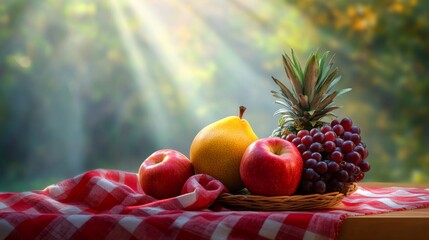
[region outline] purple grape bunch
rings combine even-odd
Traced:
[[[300,152],[304,163],[304,167],[300,184],[299,191],[306,194],[314,193],[341,192],[345,185],[351,183],[360,181],[365,177],[365,173],[370,170],[370,165],[367,160],[368,154],[367,148],[360,135],[361,131],[359,127],[354,125],[350,118],[343,118],[341,121],[336,119],[320,128],[314,128],[310,130],[301,130],[295,134],[293,133],[287,135],[286,139],[294,144]]]

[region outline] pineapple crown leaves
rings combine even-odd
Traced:
[[[334,98],[352,90],[350,88],[335,90],[335,85],[340,81],[341,77],[337,75],[338,68],[333,69],[333,60],[334,56],[328,61],[329,52],[327,51],[322,54],[318,51],[310,55],[303,71],[292,48],[290,56],[286,54],[282,55],[284,68],[289,81],[289,88],[279,80],[273,77],[274,82],[280,87],[281,92],[271,91],[274,97],[279,99],[274,102],[285,107],[276,111],[274,115],[281,114],[282,116],[279,120],[279,126],[283,126],[285,123],[300,121],[304,123],[309,122],[313,125],[317,121],[326,116],[330,116],[335,117],[332,111],[340,107],[334,105]]]

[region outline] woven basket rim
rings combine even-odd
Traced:
[[[348,196],[357,190],[357,183],[351,183],[353,184],[346,185],[342,192],[331,192],[323,194],[294,195],[288,196],[266,196],[246,194],[239,194],[223,193],[218,197],[217,202],[228,207],[239,210],[248,210],[271,211],[303,210],[327,209],[334,206],[341,202],[344,197]]]

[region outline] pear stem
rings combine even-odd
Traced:
[[[242,106],[240,106],[239,108],[240,110],[239,117],[241,120],[246,109],[246,107]]]

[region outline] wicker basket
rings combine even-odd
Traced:
[[[217,202],[224,206],[237,210],[247,210],[270,211],[279,211],[302,210],[326,209],[334,206],[341,202],[344,197],[348,196],[357,190],[357,184],[353,183],[345,186],[342,193],[338,192],[334,192],[323,194],[296,195],[288,196],[276,196],[270,197],[246,194],[237,194],[223,193],[218,197]]]

